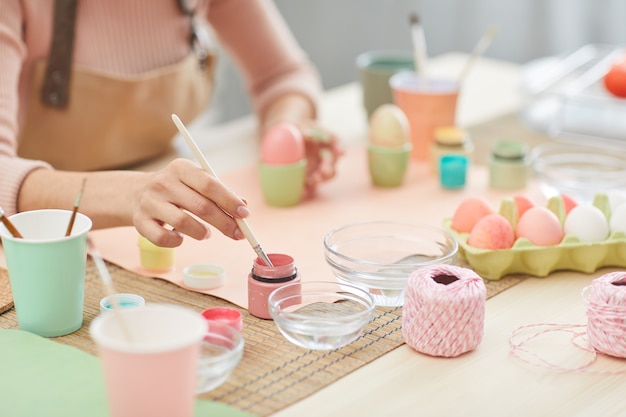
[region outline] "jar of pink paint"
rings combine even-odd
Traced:
[[[267,319],[271,319],[268,309],[268,297],[272,291],[286,284],[300,282],[300,278],[294,260],[291,256],[283,254],[268,254],[273,267],[266,265],[260,258],[256,258],[253,264],[252,270],[248,277],[248,309],[251,314],[259,318]]]

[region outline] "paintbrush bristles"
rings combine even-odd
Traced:
[[[426,69],[428,56],[425,36],[420,17],[417,13],[411,13],[409,17],[414,53],[415,67],[416,71],[419,76],[419,81],[425,85],[428,83]]]
[[[5,214],[4,210],[0,207],[0,220],[8,230],[11,234],[13,237],[18,238],[24,238],[13,224],[5,215]]]

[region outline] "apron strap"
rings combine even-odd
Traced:
[[[67,107],[69,100],[69,88],[71,73],[75,26],[76,15],[78,0],[56,0],[55,3],[53,27],[53,33],[48,62],[43,85],[41,92],[41,100],[43,104],[52,107],[63,108]]]

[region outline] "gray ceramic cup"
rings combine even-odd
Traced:
[[[359,80],[361,85],[363,96],[363,104],[367,114],[368,120],[372,113],[380,106],[387,103],[393,103],[393,97],[389,82],[390,77],[399,71],[414,71],[414,61],[412,51],[387,51],[383,50],[381,51],[371,51],[360,54],[356,60],[356,64],[359,74]]]

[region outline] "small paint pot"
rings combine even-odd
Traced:
[[[140,235],[138,240],[138,244],[140,252],[140,257],[141,265],[148,270],[158,272],[165,272],[171,270],[174,264],[174,257],[175,253],[173,248],[166,248],[157,246],[144,237]]]
[[[468,167],[468,158],[464,155],[444,155],[440,157],[439,166],[440,182],[442,187],[448,189],[457,189],[465,186]]]
[[[185,285],[191,288],[201,290],[205,290],[217,288],[223,285],[225,280],[225,272],[224,268],[218,265],[206,264],[193,264],[184,268],[183,272]]]
[[[216,307],[212,308],[209,308],[203,311],[202,311],[201,315],[206,319],[210,321],[221,321],[226,323],[233,327],[239,331],[242,331],[243,327],[243,319],[242,315],[240,311],[236,309],[228,307]]]
[[[139,308],[145,306],[145,299],[139,295],[126,293],[119,293],[121,294],[116,294],[102,298],[100,302],[100,312],[102,313],[113,310],[114,308],[118,307],[121,309],[126,309]]]

